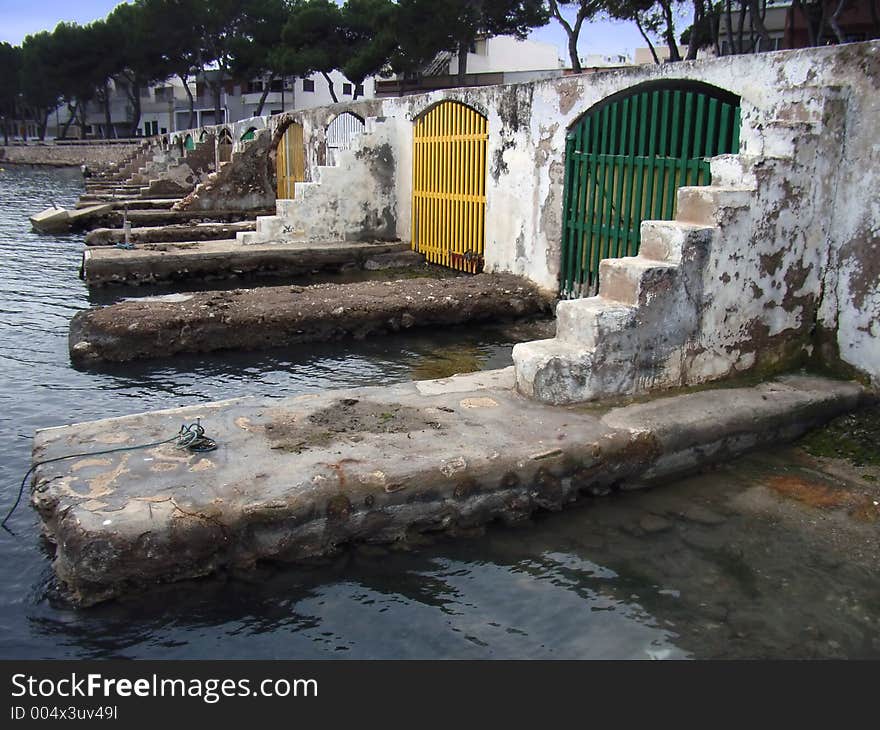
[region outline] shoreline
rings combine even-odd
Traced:
[[[53,167],[57,168],[76,167],[84,165],[95,168],[100,168],[120,161],[133,151],[138,145],[118,143],[114,144],[85,144],[57,145],[53,144],[0,146],[0,167],[12,166]]]

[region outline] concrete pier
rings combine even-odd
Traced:
[[[88,248],[83,255],[82,277],[90,288],[114,284],[135,285],[173,281],[209,280],[262,274],[293,277],[317,272],[338,271],[344,268],[406,268],[423,265],[424,257],[411,251],[407,243],[386,243],[334,242],[318,246],[304,242],[243,246],[234,239],[213,241],[139,245],[133,251],[111,247]]]
[[[192,211],[180,211],[163,208],[157,209],[146,209],[128,210],[127,217],[133,228],[152,226],[161,226],[186,223],[207,222],[235,222],[248,220],[254,221],[258,215],[263,215],[267,211],[257,210],[252,211],[230,210]],[[124,213],[122,207],[114,207],[114,209],[101,215],[94,216],[82,222],[82,228],[89,231],[99,227],[118,228],[123,227]]]
[[[182,424],[198,420],[218,445],[216,452],[192,454],[170,445],[56,462],[37,467],[32,501],[55,548],[54,570],[76,603],[90,604],[157,583],[203,576],[226,569],[247,569],[262,559],[290,561],[331,553],[347,542],[400,543],[419,533],[473,528],[496,519],[513,522],[538,509],[557,510],[580,496],[641,487],[732,457],[754,447],[789,440],[839,414],[855,408],[864,396],[858,384],[804,376],[787,376],[753,387],[725,387],[664,396],[619,406],[544,406],[515,391],[512,368],[433,381],[319,393],[280,400],[247,398],[42,430],[35,435],[34,460],[153,442],[174,436]]]
[[[129,239],[131,243],[149,243],[190,242],[211,240],[234,239],[239,232],[255,230],[256,222],[247,220],[230,223],[185,223],[157,226],[144,226],[131,228]],[[96,228],[87,233],[85,239],[86,246],[112,246],[125,240],[124,230],[120,228]]]
[[[412,278],[393,281],[370,281],[346,284],[322,284],[305,287],[285,286],[203,292],[126,300],[112,305],[78,312],[71,322],[69,339],[70,357],[75,364],[165,357],[180,352],[204,352],[227,349],[256,350],[298,343],[374,335],[411,327],[444,326],[484,320],[503,321],[550,311],[553,298],[528,281],[510,274],[482,274],[443,279]]]
[[[127,207],[130,211],[137,210],[169,210],[180,200],[176,198],[146,199],[131,199],[111,196],[107,202],[111,203],[114,209],[122,210]],[[82,196],[75,206],[77,208],[86,208],[95,204],[82,199],[86,196]]]

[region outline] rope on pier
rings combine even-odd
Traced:
[[[15,502],[0,524],[2,528],[10,532],[6,525],[20,503],[29,476],[39,467],[46,464],[69,459],[103,455],[120,452],[144,449],[175,442],[177,447],[195,453],[211,452],[217,448],[216,442],[205,435],[205,431],[198,418],[195,424],[182,425],[178,433],[167,439],[151,443],[112,448],[98,451],[78,453],[42,460],[33,464],[23,477]]]

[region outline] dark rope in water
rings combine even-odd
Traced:
[[[69,459],[103,455],[120,452],[144,449],[175,442],[178,448],[185,449],[195,453],[209,452],[217,448],[216,442],[205,435],[205,431],[198,419],[197,422],[189,425],[182,425],[179,432],[170,438],[155,442],[130,446],[118,447],[97,451],[77,453],[52,458],[39,461],[33,464],[23,477],[17,497],[11,508],[0,524],[2,528],[10,532],[6,525],[20,503],[28,479],[38,467],[47,464]]]

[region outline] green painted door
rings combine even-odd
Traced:
[[[676,191],[681,186],[710,184],[709,158],[721,154],[738,152],[740,122],[739,97],[714,87],[685,83],[644,85],[606,99],[579,119],[570,129],[566,139],[563,226],[560,296],[566,299],[592,295],[597,289],[600,260],[638,254],[641,220],[671,220],[675,217]]]

